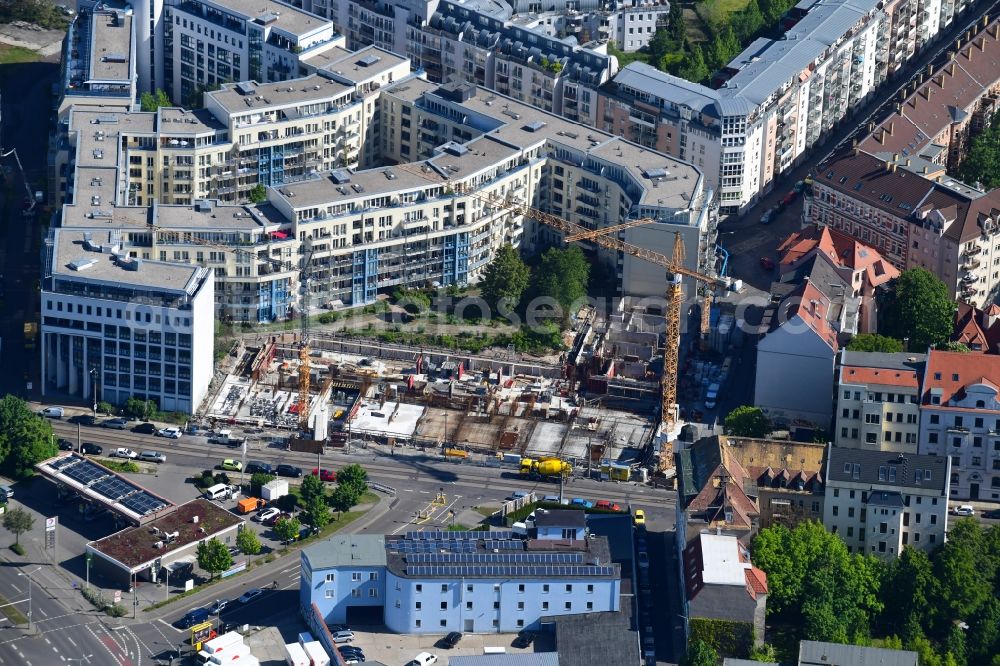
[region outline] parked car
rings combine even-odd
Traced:
[[[332,634],[333,642],[336,643],[347,643],[353,641],[355,637],[351,630],[342,630]]]
[[[960,505],[953,510],[953,514],[957,516],[975,516],[975,508],[971,505]]]
[[[191,610],[178,621],[178,626],[182,629],[187,629],[196,624],[202,623],[208,619],[209,613],[207,609],[203,608],[198,608]]]
[[[138,434],[155,434],[157,430],[156,425],[148,422],[144,422],[137,425],[132,428],[132,432]]]
[[[92,443],[88,442],[84,442],[80,448],[82,452],[87,455],[101,455],[103,452],[103,448],[99,445]]]
[[[638,563],[641,568],[649,568],[649,560],[647,552],[638,552]]]
[[[573,498],[571,501],[571,506],[575,506],[582,507],[586,509],[593,508],[594,504],[593,502],[582,498]]]
[[[264,509],[254,516],[253,520],[260,522],[262,522],[280,514],[281,510],[275,507],[269,507]]]
[[[58,446],[59,450],[66,451],[71,451],[75,449],[75,443],[67,439],[61,438],[58,441]]]
[[[596,508],[601,509],[618,512],[622,510],[619,504],[606,500],[600,500],[595,504]]]
[[[172,426],[170,427],[166,427],[157,431],[156,431],[155,435],[161,437],[173,439],[179,439],[182,435],[181,429],[177,427]]]
[[[155,451],[143,451],[139,453],[138,458],[143,461],[161,463],[166,462],[166,457],[163,453]]]
[[[274,468],[268,463],[257,461],[249,461],[246,466],[246,472],[250,474],[257,473],[274,474]]]
[[[251,602],[262,594],[263,594],[263,590],[259,588],[251,588],[242,594],[238,599],[239,602],[245,604]]]
[[[242,471],[242,464],[240,461],[232,459],[224,459],[220,465],[220,469],[227,471]]]
[[[407,666],[430,666],[438,661],[438,657],[432,653],[424,652],[420,652],[414,659],[407,663]]]
[[[558,495],[547,495],[543,497],[542,501],[544,502],[548,502],[557,503],[560,501]]]
[[[82,415],[77,415],[70,418],[69,421],[70,423],[79,424],[83,426],[93,426],[97,424],[97,420],[95,416],[87,414]]]
[[[515,500],[520,499],[526,497],[530,494],[528,491],[521,490],[517,490],[512,492],[510,496],[507,497],[507,500]]]
[[[220,599],[214,602],[208,609],[209,613],[212,615],[218,615],[221,611],[225,609],[229,603],[229,601]]]
[[[360,655],[361,659],[359,660],[364,661],[364,654],[362,648],[348,644],[343,645],[339,645],[337,649],[343,655]]]
[[[770,224],[775,214],[773,209],[769,209],[764,212],[760,218],[760,224],[765,225]]]
[[[793,189],[792,191],[788,192],[785,196],[782,201],[786,206],[794,202],[797,196],[798,192]]]
[[[759,264],[762,269],[768,271],[773,271],[775,267],[775,263],[773,259],[769,257],[760,257]]]
[[[278,521],[283,519],[288,520],[292,519],[292,514],[285,512],[279,512],[279,513],[272,515],[265,519],[261,521],[265,526],[274,526]]]
[[[463,636],[461,632],[454,631],[449,633],[444,637],[438,641],[438,644],[445,649],[452,649],[460,642]]]
[[[10,500],[14,495],[14,489],[7,485],[0,485],[0,502],[6,502]]]
[[[321,481],[328,482],[336,482],[336,474],[333,470],[325,469],[313,468],[311,474],[315,476],[319,475]]]
[[[514,648],[524,649],[530,646],[535,637],[533,632],[527,631],[522,631],[514,640],[512,644]]]
[[[138,457],[138,454],[134,451],[128,448],[124,447],[120,447],[111,452],[110,457],[122,458],[129,459],[134,459]]]
[[[39,415],[47,418],[60,419],[64,417],[64,411],[62,407],[54,406],[42,408],[38,413]]]
[[[101,424],[102,427],[112,429],[125,430],[128,426],[128,420],[124,418],[118,417],[103,421]]]
[[[288,464],[280,464],[275,468],[277,476],[283,476],[295,478],[298,478],[302,476],[302,469],[296,466]]]
[[[645,527],[645,515],[644,510],[640,509],[635,509],[633,516],[633,520],[634,524],[638,527]]]

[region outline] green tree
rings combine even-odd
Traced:
[[[342,468],[337,474],[337,478],[338,484],[342,486],[346,485],[354,489],[359,496],[368,490],[367,482],[368,478],[367,472],[364,468],[357,464],[351,464]]]
[[[276,478],[275,474],[270,474],[263,472],[254,472],[250,478],[250,494],[253,496],[259,496],[262,491],[262,487]]]
[[[245,527],[237,533],[236,545],[240,552],[248,556],[248,561],[250,556],[256,555],[260,553],[262,546],[258,537],[254,530],[248,527]]]
[[[341,484],[334,489],[329,501],[331,507],[339,513],[349,511],[357,502],[361,495],[354,486]]]
[[[862,333],[851,339],[847,347],[849,351],[896,353],[904,351],[901,340],[873,333]]]
[[[493,260],[485,268],[480,285],[482,297],[491,307],[496,308],[503,298],[512,307],[516,307],[530,282],[530,271],[528,267],[521,259],[518,253],[511,245],[507,244],[500,248]]]
[[[139,419],[145,421],[150,419],[152,415],[157,412],[157,404],[151,400],[144,400],[133,397],[127,399],[123,409],[123,414],[129,417]]]
[[[962,353],[971,353],[971,350],[966,344],[954,341],[949,341],[937,345],[935,349],[946,351]]]
[[[315,528],[320,529],[329,524],[331,517],[328,502],[325,497],[316,497],[304,502],[303,517],[307,523]]]
[[[562,323],[565,328],[574,309],[585,297],[589,273],[589,264],[579,247],[573,246],[564,249],[550,248],[542,256],[541,261],[534,274],[535,280],[535,292],[538,296],[549,297],[558,303],[562,311]]]
[[[672,35],[673,31],[669,28],[665,29],[661,28],[654,33],[647,46],[646,49],[650,55],[650,59],[655,62],[674,49],[676,42]],[[681,31],[683,35],[683,21],[681,21],[682,29]]]
[[[759,407],[744,405],[732,410],[726,417],[724,422],[726,434],[740,437],[761,438],[766,436],[770,430],[770,424],[767,418]]]
[[[679,666],[717,666],[719,661],[719,657],[715,649],[702,640],[695,640],[689,646],[687,651],[679,662]]]
[[[30,410],[24,400],[14,395],[6,395],[0,401],[0,468],[15,477],[23,477],[32,474],[34,465],[43,460],[54,456],[57,452],[51,423]]]
[[[964,181],[971,183],[978,182],[987,189],[993,189],[1000,186],[1000,121],[1000,113],[993,115],[991,126],[972,140],[970,148],[962,160],[959,171],[960,175]]]
[[[749,658],[754,661],[765,662],[776,662],[778,658],[777,655],[777,651],[773,645],[766,643],[762,643],[760,646],[752,648],[750,654]]]
[[[940,614],[938,619],[939,635],[945,633],[954,621],[968,621],[992,595],[992,585],[996,564],[989,562],[981,530],[973,519],[956,521],[951,527],[948,540],[935,554],[933,559],[935,578],[937,582],[937,602],[935,606]]]
[[[326,493],[325,487],[318,475],[310,475],[304,477],[300,487],[300,496],[304,504],[318,498],[325,501]]]
[[[709,69],[705,61],[701,45],[688,43],[687,46],[688,55],[684,60],[677,73],[678,76],[692,82],[698,83],[706,81],[710,75]]]
[[[274,532],[283,543],[289,543],[297,538],[301,529],[301,524],[299,520],[295,518],[282,518],[277,521],[274,526]]]
[[[905,271],[894,281],[894,288],[884,304],[882,321],[885,334],[898,339],[909,338],[909,349],[922,352],[930,347],[946,342],[952,333],[955,306],[945,284],[932,273],[922,268],[913,268]]]
[[[806,579],[814,573],[821,558],[830,557],[847,559],[846,547],[838,537],[826,531],[821,524],[815,521],[806,521],[798,525],[792,530],[780,525],[762,529],[752,543],[752,562],[768,574],[768,613],[780,614],[786,610],[793,610],[802,607]]]
[[[216,574],[227,570],[233,566],[233,558],[226,545],[217,538],[213,538],[199,543],[196,551],[197,561],[200,568],[210,573],[213,579]]]
[[[166,92],[161,89],[156,89],[155,92],[143,92],[140,96],[141,111],[146,112],[156,111],[159,107],[168,107],[172,106],[172,102]]]
[[[736,32],[739,41],[745,43],[750,41],[764,25],[764,17],[757,0],[749,0],[746,6],[739,11],[733,14],[731,22]]]
[[[15,544],[19,544],[19,538],[21,534],[31,531],[34,525],[34,518],[29,512],[20,507],[16,507],[5,512],[3,518],[3,527],[15,535]]]
[[[687,40],[686,29],[686,24],[683,14],[683,6],[678,2],[676,3],[670,3],[668,18],[667,36],[671,39],[675,45],[683,44]]]
[[[936,582],[931,561],[926,551],[914,548],[905,548],[899,558],[888,565],[883,593],[883,598],[894,600],[886,605],[883,615],[883,623],[889,632],[902,635],[907,642],[924,632],[922,628],[929,625],[929,618],[932,611],[931,597],[935,594]]]
[[[994,596],[987,601],[979,610],[970,623],[970,627],[967,637],[967,645],[971,663],[987,663],[992,655],[1000,655],[1000,600]]]
[[[811,640],[845,643],[865,643],[869,640],[871,620],[882,610],[880,592],[884,569],[882,563],[873,557],[856,554],[852,556],[843,547],[831,549],[820,555],[813,563],[811,573],[804,578],[801,613],[804,620],[804,638]]]
[[[266,189],[264,185],[258,182],[249,192],[249,201],[254,204],[259,204],[267,201]]]

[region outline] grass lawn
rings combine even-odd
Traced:
[[[16,625],[28,624],[28,619],[22,612],[18,610],[17,606],[11,604],[7,599],[0,595],[0,613],[4,614],[8,619]]]
[[[23,47],[0,44],[0,65],[30,62],[34,62],[40,59],[39,55],[34,51]]]
[[[734,13],[742,9],[748,4],[748,0],[706,0],[699,6],[698,13],[709,22],[710,26],[721,25],[729,21],[729,17]]]

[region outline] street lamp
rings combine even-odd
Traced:
[[[36,572],[43,567],[38,567],[30,572],[18,572],[18,576],[25,576],[28,580],[28,601],[29,605],[28,610],[28,629],[30,633],[32,630],[32,581],[31,574]]]
[[[97,373],[97,368],[91,368],[89,372],[92,378],[93,386],[92,385],[93,401],[93,407],[94,417],[97,418]]]

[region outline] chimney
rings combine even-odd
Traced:
[[[868,125],[868,132],[870,133],[874,132],[876,126],[874,122],[870,121]]]
[[[989,21],[989,16],[988,14],[984,14],[982,18],[982,27],[984,28],[988,25]]]
[[[909,167],[911,164],[911,162],[909,158],[906,158],[904,164],[905,167]]]
[[[943,88],[943,75],[938,75],[938,76],[934,78],[935,83],[940,87]]]
[[[927,174],[928,172],[928,168],[926,165],[922,167],[921,173],[923,174]]]
[[[897,169],[897,164],[893,163],[891,169],[892,173],[896,173]]]
[[[886,160],[885,164],[885,168],[887,173],[892,171],[892,163]]]
[[[891,136],[893,133],[893,122],[889,122],[887,126],[887,133]]]
[[[958,52],[961,48],[963,43],[961,38],[960,38],[955,42],[955,48]]]
[[[927,67],[927,76],[931,76],[933,72],[933,64],[929,63]]]
[[[954,76],[955,64],[954,62],[953,62],[949,64],[948,71],[949,75]]]
[[[892,161],[895,163],[899,158],[899,154],[897,153],[893,153],[892,157]]]
[[[955,52],[953,51],[948,51],[947,54],[947,60],[951,61],[952,60],[953,60],[955,56]]]

